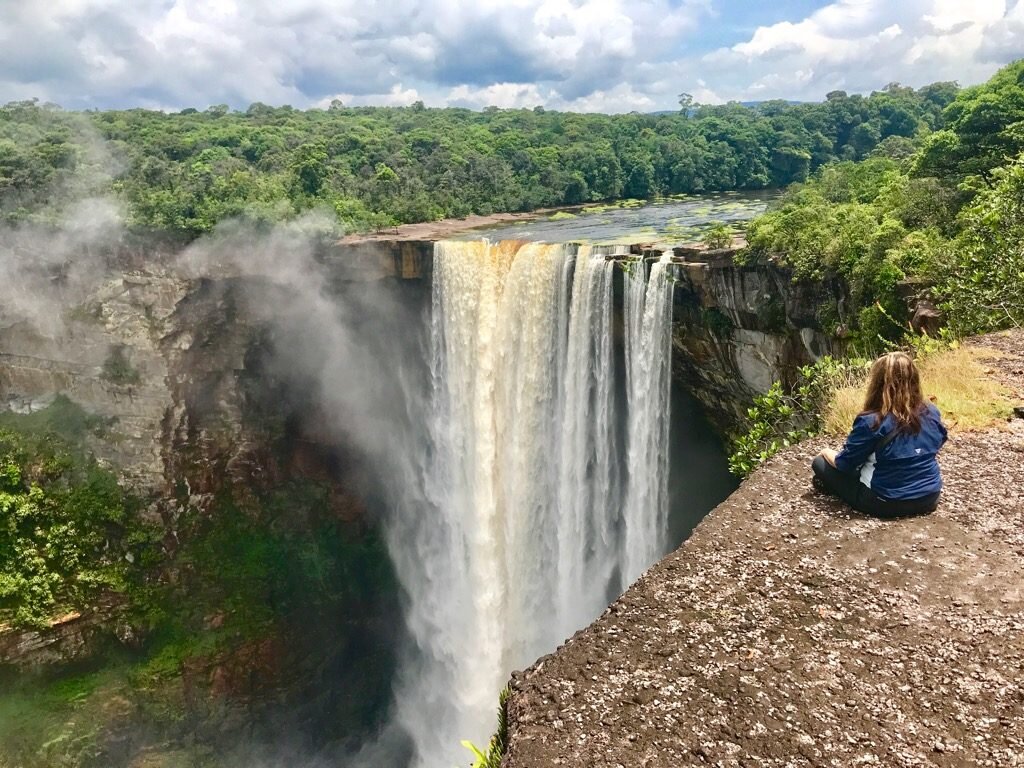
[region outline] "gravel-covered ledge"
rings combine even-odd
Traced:
[[[508,706],[509,746],[502,765],[511,768],[720,765],[725,766],[1024,766],[1024,421],[1018,419],[997,430],[955,436],[940,457],[947,488],[939,510],[929,517],[888,522],[861,517],[809,487],[809,461],[821,444],[803,444],[773,459],[712,513],[681,548],[656,565],[593,624],[515,679]],[[1024,332],[984,340],[1005,350],[991,372],[1024,394]]]

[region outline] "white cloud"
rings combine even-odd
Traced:
[[[870,91],[894,80],[917,86],[940,80],[957,80],[966,85],[986,79],[997,66],[1024,54],[1024,23],[1019,22],[1024,1],[1008,4],[1002,0],[906,0],[898,4],[884,0],[839,0],[796,22],[787,21],[757,29],[748,40],[703,56],[701,64],[716,71],[716,89],[734,99],[763,98],[819,99],[829,90],[840,88],[858,92]]]
[[[555,104],[557,108],[569,111],[615,113],[637,111],[643,112],[656,110],[660,107],[650,95],[634,89],[632,85],[627,83],[621,83],[607,90],[596,90],[587,95],[567,101],[558,99]]]
[[[489,106],[496,106],[502,108],[530,108],[544,104],[550,99],[550,94],[543,95],[536,84],[528,83],[499,83],[481,88],[472,88],[466,85],[460,85],[450,90],[444,100],[445,105],[478,109]]]
[[[70,106],[198,106],[224,102],[242,108],[252,101],[305,106],[341,98],[347,104],[407,104],[420,99],[431,105],[526,106],[621,111],[675,108],[678,92],[689,91],[702,103],[751,98],[820,99],[828,90],[870,91],[894,80],[914,85],[950,78],[968,84],[985,80],[997,66],[1024,54],[1024,0],[838,0],[807,16],[756,29],[748,38],[702,56],[695,51],[707,25],[717,23],[713,0],[205,0],[56,0],[34,3],[0,0],[0,101],[34,95]]]

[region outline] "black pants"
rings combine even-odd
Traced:
[[[896,518],[930,513],[935,510],[940,496],[939,492],[915,499],[897,500],[887,500],[879,497],[869,488],[860,482],[859,476],[841,472],[819,455],[812,462],[813,473],[828,493],[838,497],[855,509],[869,515],[882,518]]]

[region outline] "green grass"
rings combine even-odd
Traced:
[[[577,218],[577,215],[566,211],[558,211],[547,218],[551,221],[560,221],[573,219]]]

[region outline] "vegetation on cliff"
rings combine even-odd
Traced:
[[[59,220],[70,201],[113,192],[126,206],[130,222],[137,227],[199,235],[223,219],[240,216],[256,221],[279,221],[313,208],[327,208],[346,229],[361,229],[477,213],[530,210],[546,206],[683,193],[778,187],[804,180],[811,171],[835,160],[856,160],[876,151],[898,156],[911,152],[914,138],[945,127],[943,110],[958,93],[954,83],[937,83],[916,90],[893,84],[867,97],[832,91],[822,103],[765,102],[751,108],[737,104],[691,107],[677,114],[611,116],[527,110],[428,109],[419,104],[404,108],[350,108],[337,104],[325,111],[253,104],[243,113],[220,106],[171,114],[142,110],[71,113],[49,104],[16,101],[0,108],[0,216],[8,222]]]
[[[153,542],[153,529],[140,522],[132,499],[120,489],[114,474],[83,453],[73,440],[90,426],[90,419],[64,399],[50,407],[64,414],[65,436],[50,430],[37,418],[24,433],[0,427],[0,625],[6,623],[16,628],[46,628],[58,615],[86,611],[98,601],[124,600],[134,576],[146,565]]]
[[[1024,63],[1023,59],[1002,69],[988,83],[962,91],[942,113],[947,128],[928,137],[919,152],[898,158],[878,147],[865,161],[835,163],[820,170],[809,182],[791,188],[778,209],[750,222],[748,260],[769,259],[791,266],[796,280],[817,280],[838,274],[851,286],[854,314],[840,317],[832,306],[821,308],[827,325],[851,335],[862,353],[871,353],[881,342],[898,340],[904,334],[907,309],[901,289],[908,281],[927,288],[945,310],[949,326],[960,335],[1024,324],[1024,179]]]
[[[907,346],[935,365],[927,383],[947,411],[949,402],[972,423],[1000,416],[1006,407],[994,393],[978,391],[961,377],[974,371],[960,352],[958,365],[949,365],[957,337],[1024,325],[1024,63],[1022,59],[1002,69],[988,83],[961,91],[942,113],[946,128],[928,136],[918,150],[906,155],[877,148],[863,161],[834,163],[819,170],[808,182],[790,188],[778,208],[749,223],[749,247],[739,261],[769,260],[791,267],[795,281],[813,281],[839,276],[850,286],[852,302],[843,315],[835,305],[822,306],[818,312],[826,330],[849,338],[851,354],[865,359],[890,346]],[[742,476],[785,446],[824,428],[846,432],[858,394],[855,359],[838,363],[827,359],[802,372],[802,381],[789,393],[778,383],[750,407],[747,422],[733,440],[732,470]],[[947,332],[942,343],[921,337],[910,325],[910,299],[931,298],[943,312]]]
[[[143,520],[141,502],[121,491],[113,473],[99,465],[88,452],[88,440],[108,427],[63,397],[31,415],[0,414],[0,630],[0,638],[31,629],[46,643],[75,615],[97,611],[103,620],[64,648],[59,639],[52,652],[68,656],[64,662],[32,672],[0,664],[0,768],[125,765],[130,756],[153,749],[193,765],[216,766],[237,741],[235,715],[266,712],[267,739],[276,726],[290,734],[316,727],[321,744],[371,731],[379,725],[390,699],[397,588],[382,539],[364,524],[345,522],[332,515],[328,488],[311,481],[287,481],[267,491],[227,488],[202,508],[190,504],[187,490],[162,519]],[[262,732],[248,728],[244,741],[256,744]],[[315,685],[322,674],[334,680],[329,691]]]

